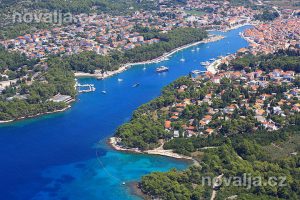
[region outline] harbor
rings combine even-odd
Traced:
[[[19,121],[9,125],[0,125],[0,131],[2,136],[0,140],[1,167],[0,174],[2,179],[1,190],[3,199],[17,200],[22,199],[54,199],[91,200],[98,199],[113,200],[117,199],[128,200],[140,200],[140,198],[130,193],[123,182],[128,183],[139,179],[144,175],[156,171],[167,171],[173,168],[180,170],[188,168],[189,164],[181,160],[161,156],[125,153],[112,150],[106,143],[107,139],[113,135],[118,127],[130,120],[134,110],[160,95],[162,88],[180,77],[186,76],[193,70],[207,71],[200,63],[229,53],[234,53],[241,48],[248,46],[247,42],[238,35],[248,27],[245,27],[221,34],[226,38],[208,44],[202,43],[195,46],[200,51],[191,52],[192,47],[180,51],[169,56],[169,60],[163,60],[158,63],[147,64],[145,71],[143,64],[134,67],[98,82],[95,78],[86,77],[78,79],[79,85],[90,85],[86,87],[82,87],[81,90],[91,90],[92,85],[97,91],[78,95],[77,99],[67,111],[28,120]],[[169,72],[158,75],[155,71],[158,66],[168,66]],[[107,91],[107,95],[101,94],[101,90]],[[132,88],[136,84],[140,86]],[[227,47],[229,41],[231,46]],[[179,60],[185,58],[184,62]]]
[[[177,48],[173,50],[172,51],[152,60],[142,62],[134,63],[129,63],[125,64],[122,66],[117,70],[113,71],[109,71],[104,73],[103,74],[101,70],[95,70],[97,71],[93,74],[80,72],[75,72],[75,76],[78,77],[93,77],[99,80],[103,80],[104,79],[121,73],[129,69],[134,66],[153,64],[156,64],[164,61],[168,61],[172,55],[181,51],[183,51],[187,49],[201,44],[205,44],[213,42],[216,42],[220,40],[222,40],[226,37],[223,35],[214,35],[210,34],[208,38],[201,41],[190,44]],[[180,60],[182,62],[186,62],[185,58],[182,57]],[[201,48],[197,48],[197,52],[199,52]]]

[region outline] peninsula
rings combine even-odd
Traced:
[[[135,111],[132,119],[116,130],[116,137],[111,139],[112,146],[117,150],[168,156],[181,159],[192,159],[197,160],[198,165],[194,165],[184,171],[172,171],[165,173],[153,173],[143,177],[138,187],[152,199],[171,199],[175,196],[180,196],[180,199],[209,198],[212,194],[212,198],[228,198],[232,196],[249,199],[263,198],[296,199],[299,191],[292,186],[297,184],[296,167],[292,163],[299,159],[299,142],[291,146],[288,150],[284,150],[284,146],[289,144],[293,140],[299,141],[299,115],[300,110],[299,91],[299,74],[296,70],[300,65],[298,53],[291,49],[287,51],[280,51],[275,54],[255,56],[241,53],[229,57],[221,63],[216,74],[210,72],[194,77],[182,77],[163,89],[161,96],[142,106]],[[270,185],[262,184],[250,189],[243,187],[236,187],[224,184],[217,187],[201,181],[201,177],[220,178],[240,177],[244,174],[255,174],[261,178],[264,184],[272,175],[278,177],[283,173],[287,177],[284,190],[278,185],[274,187],[273,193],[265,192]],[[279,154],[273,152],[274,148],[281,149]],[[268,171],[264,171],[262,166],[268,167]],[[245,63],[240,71],[241,62]],[[282,62],[276,62],[284,58]]]

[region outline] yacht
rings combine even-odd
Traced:
[[[124,79],[118,78],[118,82],[122,82],[123,80]]]
[[[200,64],[204,66],[210,65],[210,62],[206,61],[207,62],[201,62]]]
[[[100,92],[103,94],[107,94],[108,93],[104,90]]]
[[[156,72],[158,73],[165,72],[169,71],[169,68],[165,66],[161,66],[161,67],[156,68]]]
[[[183,56],[183,52],[181,52],[181,57],[180,61],[183,62],[185,62],[185,60]]]
[[[194,70],[193,69],[192,74],[196,74],[195,75],[202,73],[201,72],[200,70]]]

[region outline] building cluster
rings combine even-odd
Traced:
[[[242,6],[234,6],[228,1],[208,1],[188,0],[186,10],[194,11],[194,13],[198,11],[199,14],[198,17],[193,17],[197,24],[201,26],[214,28],[223,30],[232,27],[243,24],[248,23],[253,20],[255,15],[260,13],[262,11],[256,10],[252,10],[251,8]]]
[[[93,51],[104,55],[113,50],[129,50],[141,45],[157,43],[160,39],[156,38],[147,39],[133,28],[137,25],[158,30],[161,32],[167,32],[177,27],[201,27],[222,29],[226,29],[239,24],[243,24],[252,20],[255,13],[259,12],[242,6],[236,7],[231,6],[228,2],[217,2],[210,4],[193,0],[189,0],[186,6],[179,6],[168,7],[164,5],[160,5],[160,11],[138,11],[128,16],[113,16],[105,14],[94,14],[86,15],[82,14],[75,16],[79,23],[60,26],[47,30],[40,30],[32,34],[28,34],[9,40],[0,41],[1,44],[11,51],[18,51],[24,53],[30,58],[43,58],[50,54],[70,54],[79,53],[83,51]],[[195,15],[188,12],[195,8],[200,9],[204,9],[203,15]]]
[[[155,38],[147,40],[139,33],[134,31],[134,26],[139,22],[138,19],[142,20],[143,17],[155,19],[154,15],[149,14],[149,17],[145,12],[144,15],[137,13],[131,17],[120,16],[114,17],[107,15],[99,15],[83,16],[77,16],[81,19],[79,24],[74,24],[55,28],[48,30],[42,30],[38,31],[33,34],[27,34],[11,40],[2,41],[1,43],[10,50],[25,53],[30,58],[42,58],[50,54],[70,54],[79,53],[83,51],[94,51],[100,54],[107,54],[110,50],[121,49],[127,50],[145,44],[150,44],[159,42],[159,39]],[[163,30],[161,21],[159,21],[156,28]],[[152,27],[152,23],[145,21],[144,25]]]
[[[294,80],[300,76],[293,71],[283,71],[280,69],[275,69],[267,73],[261,70],[257,70],[252,72],[238,71],[221,71],[215,74],[207,72],[193,79],[193,84],[192,88],[200,88],[200,84],[204,82],[207,86],[208,81],[215,86],[209,88],[204,97],[191,99],[187,98],[183,100],[177,99],[177,102],[167,107],[167,118],[165,122],[165,129],[173,133],[173,137],[180,137],[180,131],[183,137],[189,137],[201,135],[219,134],[222,127],[221,121],[235,120],[238,118],[246,119],[250,113],[255,122],[251,129],[255,130],[260,129],[264,129],[272,131],[277,130],[285,124],[287,116],[300,112],[300,89],[294,85]],[[238,98],[230,98],[226,106],[216,106],[216,102],[221,102],[228,91],[216,89],[221,87],[223,77],[230,80],[236,90],[242,90],[245,92],[240,92]],[[198,109],[205,107],[205,114],[199,119],[194,118],[186,119],[186,112],[192,108],[186,108],[192,105],[198,107]],[[191,92],[191,86],[184,85],[180,85],[175,88],[178,94],[183,93],[187,91]],[[285,85],[287,89],[284,93],[267,90],[268,86],[279,87]],[[173,125],[182,123],[181,128]],[[279,119],[284,120],[274,120],[274,118]]]
[[[243,34],[244,38],[250,42],[249,50],[250,48],[251,53],[255,54],[263,52],[267,54],[275,52],[279,49],[286,49],[291,48],[296,49],[300,49],[300,31],[299,26],[300,22],[300,18],[292,17],[293,18],[285,19],[279,18],[271,22],[264,24],[259,25],[247,30]]]

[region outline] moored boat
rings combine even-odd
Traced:
[[[203,62],[199,63],[203,66],[206,66],[210,65],[210,62],[206,61],[207,62]]]
[[[156,68],[156,72],[159,73],[165,72],[169,71],[169,68],[165,66],[161,66],[161,67]]]
[[[195,75],[202,73],[201,72],[200,70],[194,70],[193,69],[192,74],[196,74]]]

